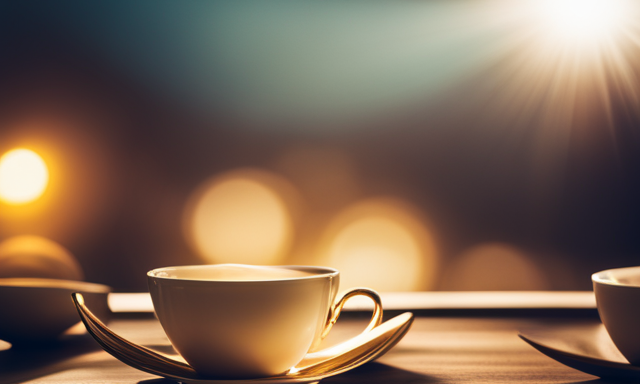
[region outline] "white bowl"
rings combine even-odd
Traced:
[[[36,342],[55,339],[72,326],[79,322],[80,318],[71,298],[71,294],[75,292],[81,292],[89,302],[90,307],[103,315],[108,313],[107,295],[110,290],[108,286],[79,281],[33,278],[0,278],[0,339],[15,344],[27,342]]]

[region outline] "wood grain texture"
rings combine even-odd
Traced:
[[[370,363],[352,371],[323,381],[323,383],[399,383],[575,383],[592,382],[598,378],[568,368],[541,354],[517,337],[517,330],[536,326],[586,324],[598,321],[593,319],[513,318],[441,318],[418,317],[408,334],[394,349],[374,363]],[[125,383],[162,384],[171,382],[130,368],[99,349],[96,343],[84,335],[50,346],[14,348],[0,352],[0,384],[24,382],[45,384],[62,383]],[[138,343],[157,348],[165,352],[170,351],[170,345],[157,321],[149,319],[112,320],[109,326],[122,336]],[[327,344],[332,344],[359,332],[366,326],[368,318],[359,316],[349,316],[339,321],[327,340]]]

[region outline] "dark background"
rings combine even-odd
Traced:
[[[383,4],[324,2],[314,4],[139,1],[135,2],[47,2],[19,1],[0,4],[0,153],[22,145],[39,149],[55,161],[49,196],[29,207],[0,206],[0,238],[29,233],[48,237],[67,247],[83,264],[87,280],[109,284],[118,290],[145,290],[144,272],[157,266],[203,262],[186,244],[180,227],[183,210],[191,192],[213,174],[251,166],[281,174],[297,187],[304,199],[307,217],[326,218],[354,202],[375,196],[390,196],[408,203],[427,219],[437,243],[442,277],[462,252],[479,244],[507,244],[524,252],[549,279],[542,289],[590,289],[590,274],[603,269],[637,264],[640,244],[638,233],[640,179],[637,46],[621,41],[626,76],[620,76],[613,61],[602,60],[599,74],[569,70],[556,61],[534,69],[534,54],[523,39],[510,43],[519,33],[514,21],[489,26],[465,22],[503,15],[493,2],[438,2]],[[298,168],[287,166],[285,159],[293,152],[308,160]],[[301,238],[313,237],[314,226],[299,222]],[[456,289],[440,278],[433,289]],[[334,176],[343,181],[331,185]]]

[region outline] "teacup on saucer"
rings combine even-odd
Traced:
[[[148,273],[148,283],[155,311],[172,345],[198,374],[209,377],[243,379],[282,375],[297,364],[320,343],[335,322],[345,301],[354,295],[364,295],[373,299],[376,307],[367,331],[381,323],[382,311],[380,298],[374,291],[362,288],[349,291],[336,301],[339,283],[339,272],[333,268],[304,266],[256,266],[224,264],[218,265],[168,267],[153,270]]]
[[[88,331],[104,350],[122,362],[136,369],[172,380],[192,384],[255,384],[266,382],[273,384],[314,383],[329,377],[343,373],[374,360],[383,355],[396,345],[409,331],[414,318],[412,313],[406,312],[386,321],[372,329],[344,342],[316,352],[308,353],[300,363],[282,375],[252,379],[229,379],[213,377],[204,377],[196,372],[182,360],[134,343],[116,334],[94,315],[86,306],[82,294],[74,293],[72,297],[80,316]]]

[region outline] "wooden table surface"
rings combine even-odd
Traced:
[[[517,337],[518,329],[543,326],[592,324],[599,321],[595,316],[531,316],[523,317],[505,316],[495,317],[466,315],[453,317],[433,316],[418,316],[406,337],[388,353],[376,361],[341,375],[323,380],[322,383],[539,383],[607,383],[594,377],[566,367],[543,355]],[[29,383],[137,383],[156,384],[172,382],[131,368],[102,351],[94,340],[85,334],[70,336],[66,341],[56,345],[5,349],[0,352],[0,384],[24,382]],[[167,349],[169,344],[158,322],[148,316],[144,318],[122,318],[113,320],[108,324],[112,329],[126,338],[142,344]],[[368,320],[364,315],[350,314],[342,317],[328,338],[327,343],[334,343],[360,331]]]

